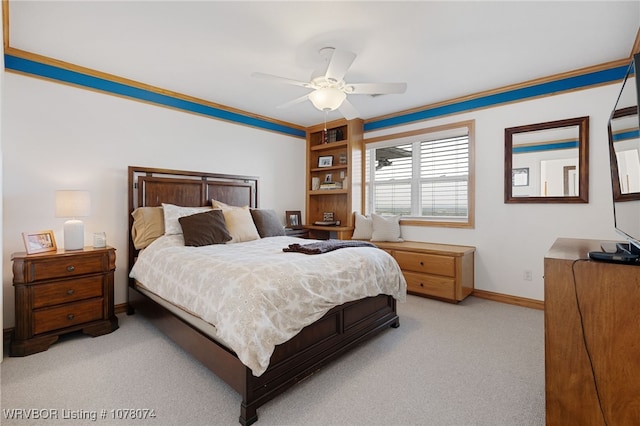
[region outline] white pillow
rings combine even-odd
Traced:
[[[365,216],[355,212],[355,228],[351,239],[356,239],[369,240],[372,238],[372,234],[373,230],[371,217]]]
[[[164,217],[165,235],[183,234],[182,228],[178,220],[179,218],[211,210],[211,207],[207,206],[203,207],[184,207],[162,203]]]
[[[401,231],[399,221],[401,216],[381,216],[374,213],[372,215],[372,225],[373,229],[371,241],[379,241],[400,242],[404,241],[401,237]]]
[[[212,200],[212,204],[214,208],[218,208],[222,210],[225,220],[227,229],[232,238],[232,239],[226,243],[236,243],[261,239],[248,206],[240,207],[231,206],[215,200]]]

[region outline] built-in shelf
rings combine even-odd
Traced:
[[[347,239],[351,237],[354,224],[353,211],[361,211],[362,198],[361,193],[362,171],[359,167],[355,170],[353,164],[362,165],[362,153],[363,123],[362,119],[348,120],[342,119],[310,127],[307,131],[307,162],[306,203],[305,228],[310,229],[310,237],[315,238],[336,238]],[[310,224],[325,220],[324,213],[333,213],[333,220],[340,221],[341,226],[318,226]],[[328,181],[333,182],[339,182],[343,184],[342,189],[313,189],[313,181],[318,185]],[[319,167],[320,157],[330,157],[328,162],[331,166]],[[339,138],[335,141],[325,142],[333,138]],[[358,193],[354,195],[354,188],[358,188]]]

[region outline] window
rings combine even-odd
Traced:
[[[403,216],[403,224],[473,227],[473,121],[453,125],[421,130],[366,140],[366,201],[367,211],[382,214],[393,214]]]

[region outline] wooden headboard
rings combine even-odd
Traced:
[[[258,207],[258,178],[254,176],[243,176],[153,168],[129,166],[128,170],[129,230],[129,271],[137,254],[131,235],[133,220],[131,214],[136,208],[145,206],[150,207],[159,206],[164,203],[187,207],[202,206],[210,206],[213,199],[230,205],[241,206]]]

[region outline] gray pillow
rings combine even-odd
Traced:
[[[275,236],[285,236],[285,230],[275,211],[270,209],[251,209],[251,215],[261,238]]]
[[[231,236],[227,230],[224,216],[222,210],[210,210],[206,212],[180,217],[178,220],[182,228],[185,242],[185,246],[203,246],[215,244],[222,244],[231,240]]]

